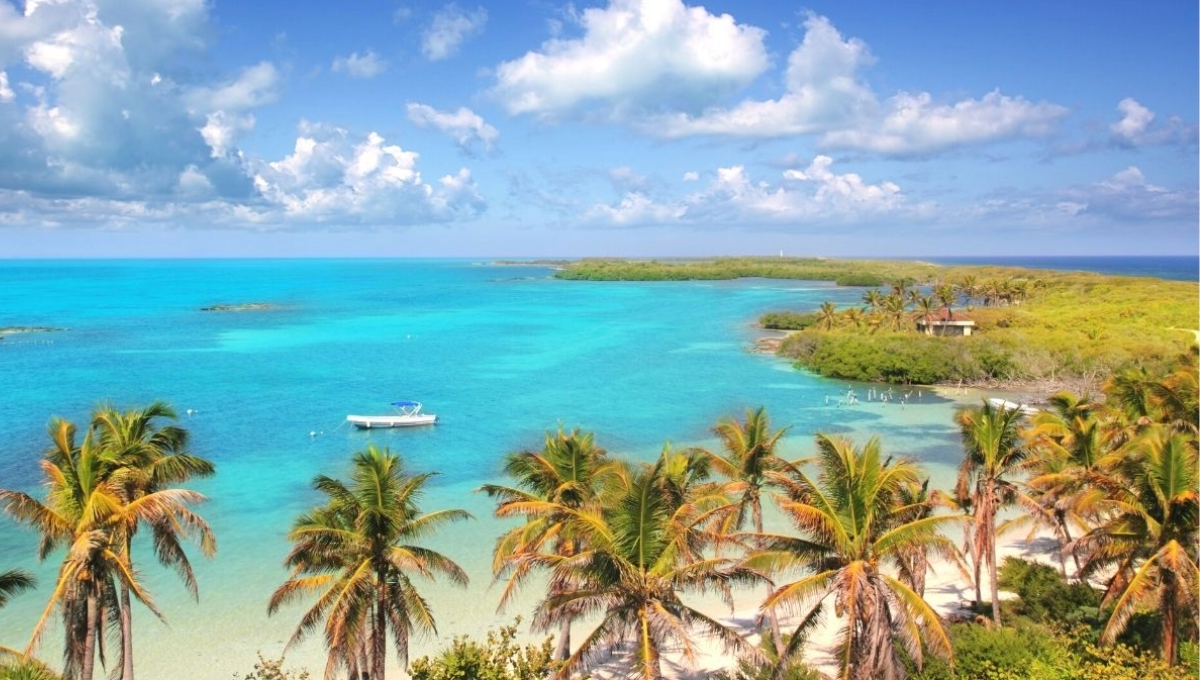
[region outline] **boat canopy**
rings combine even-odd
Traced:
[[[408,407],[421,406],[421,403],[416,401],[402,400],[400,401],[396,401],[391,403],[392,406],[399,407]]]

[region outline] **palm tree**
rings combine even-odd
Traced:
[[[1100,642],[1111,645],[1124,630],[1135,610],[1141,605],[1153,603],[1160,613],[1162,659],[1170,665],[1178,662],[1179,617],[1194,617],[1200,594],[1200,570],[1197,566],[1198,512],[1200,508],[1198,461],[1194,434],[1177,432],[1162,424],[1151,426],[1130,445],[1128,458],[1104,481],[1109,497],[1104,503],[1112,512],[1110,519],[1078,540],[1078,546],[1088,557],[1083,572],[1088,575],[1113,569],[1103,602],[1112,606],[1112,613],[1102,633]]]
[[[872,289],[865,292],[862,297],[862,302],[867,305],[872,312],[878,311],[882,308],[884,296],[879,289]]]
[[[947,313],[947,318],[953,318],[952,307],[957,297],[957,293],[954,287],[949,284],[940,284],[933,289],[933,296],[941,306]]]
[[[0,573],[0,607],[4,606],[12,597],[26,590],[33,588],[36,582],[33,576],[23,570],[13,569]],[[0,645],[0,657],[7,654],[20,655],[16,650]]]
[[[92,426],[97,432],[101,456],[112,469],[108,472],[124,502],[128,503],[195,476],[202,477],[211,475],[216,471],[212,463],[187,452],[187,431],[174,425],[158,426],[159,419],[172,420],[177,416],[168,405],[160,401],[143,408],[122,412],[111,406],[101,406],[93,415]],[[179,540],[194,533],[198,545],[205,556],[212,557],[216,550],[215,538],[207,522],[189,510],[181,508],[182,514],[163,518],[150,525],[159,562],[177,571],[194,598],[198,599],[198,587],[189,561]],[[122,648],[122,680],[134,680],[133,653],[132,610],[128,585],[120,584],[120,617]],[[125,560],[132,566],[132,543],[139,527],[138,517],[131,517],[123,532]]]
[[[139,521],[153,524],[186,514],[186,505],[204,500],[198,493],[177,489],[159,490],[126,503],[116,483],[107,475],[109,471],[92,430],[76,445],[74,424],[55,418],[48,427],[53,444],[41,464],[47,480],[47,503],[42,503],[24,493],[0,489],[0,506],[18,521],[30,525],[41,534],[37,553],[42,560],[58,547],[67,547],[50,600],[35,627],[25,653],[30,654],[40,639],[50,615],[58,608],[62,613],[66,635],[64,675],[85,680],[92,677],[98,641],[105,636],[105,627],[121,617],[118,587],[123,585],[157,616],[161,617],[128,561],[123,535],[126,527]]]
[[[35,584],[35,579],[27,572],[17,569],[13,569],[4,572],[0,572],[0,607],[3,607],[9,600],[13,596],[25,590],[33,588]]]
[[[977,277],[973,275],[963,276],[963,278],[956,287],[958,294],[963,300],[964,305],[970,310],[972,301],[979,297],[980,285]]]
[[[611,502],[570,511],[578,532],[588,534],[587,546],[575,556],[544,555],[539,557],[551,570],[551,580],[579,585],[576,589],[547,598],[540,606],[538,616],[552,618],[560,608],[600,612],[601,620],[554,677],[560,680],[570,677],[608,645],[631,639],[636,640],[634,677],[656,680],[662,679],[661,656],[663,646],[673,641],[680,645],[685,659],[693,662],[696,650],[691,641],[691,629],[700,628],[722,640],[726,646],[757,657],[757,651],[724,625],[683,603],[678,594],[683,590],[727,590],[731,583],[753,582],[758,575],[726,558],[701,556],[701,550],[716,538],[699,528],[711,517],[691,492],[703,480],[704,455],[694,452],[673,453],[666,449],[657,462],[619,471]]]
[[[856,329],[861,331],[866,319],[864,311],[859,308],[851,308],[844,313],[844,319]]]
[[[1090,479],[1102,468],[1111,452],[1102,420],[1096,415],[1103,407],[1087,397],[1079,398],[1068,392],[1059,392],[1049,398],[1049,408],[1039,412],[1025,434],[1031,455],[1028,463],[1030,478],[1027,485],[1035,505],[1029,508],[1030,513],[1010,521],[1010,525],[1030,523],[1035,527],[1048,525],[1060,543],[1059,561],[1062,572],[1066,577],[1066,556],[1072,542],[1072,526],[1082,533],[1090,530],[1100,519],[1100,502],[1105,495]],[[1080,566],[1078,555],[1072,554],[1077,572]]]
[[[912,518],[901,500],[902,489],[920,484],[920,470],[911,460],[884,461],[877,437],[859,449],[848,439],[819,434],[817,440],[819,474],[815,480],[795,466],[775,476],[786,492],[778,498],[780,508],[796,526],[799,535],[762,535],[766,547],[749,555],[746,565],[772,573],[806,570],[810,573],[777,588],[763,604],[764,610],[781,606],[803,612],[799,626],[780,659],[789,659],[796,653],[803,637],[802,632],[820,614],[823,604],[832,597],[837,615],[847,619],[840,639],[839,676],[842,680],[890,679],[904,677],[900,648],[921,667],[925,651],[952,660],[951,643],[939,617],[909,585],[882,569],[883,564],[926,548],[950,555],[955,549],[938,529],[960,519],[951,515]]]
[[[325,643],[329,651],[325,676],[332,679],[339,669],[372,680],[385,680],[387,634],[390,629],[401,664],[407,664],[409,634],[415,630],[437,633],[432,611],[411,580],[414,574],[430,579],[439,574],[465,587],[468,575],[454,562],[439,552],[411,543],[428,536],[447,523],[470,518],[463,510],[442,510],[422,515],[418,502],[425,486],[435,473],[409,474],[398,457],[373,445],[354,454],[349,483],[323,475],[314,478],[313,487],[327,497],[327,504],[298,517],[288,538],[295,544],[286,559],[292,575],[271,595],[267,613],[274,614],[280,606],[316,591],[318,601],[306,612],[289,643],[293,644],[324,622]]]
[[[932,296],[918,296],[915,302],[915,306],[916,310],[914,314],[915,317],[924,321],[925,335],[933,335],[933,329],[932,322],[935,316],[936,304]]]
[[[886,297],[884,301],[884,311],[886,316],[892,320],[893,330],[900,330],[904,322],[906,314],[906,303],[903,297],[895,294]]]
[[[565,534],[572,511],[577,511],[596,500],[605,469],[610,466],[605,451],[595,445],[593,434],[574,430],[568,434],[560,427],[555,435],[547,432],[542,451],[524,451],[508,454],[504,467],[506,474],[516,482],[516,486],[484,485],[480,489],[497,500],[496,517],[524,516],[526,523],[512,529],[498,539],[494,553],[493,572],[497,579],[507,576],[508,582],[499,602],[502,609],[538,563],[530,557],[545,552],[568,558],[580,551],[587,535],[571,536]],[[559,632],[554,658],[563,661],[570,655],[570,628],[578,613],[564,611],[559,622]],[[551,598],[562,593],[550,592]]]
[[[826,331],[830,330],[837,325],[838,318],[836,305],[832,302],[827,301],[822,303],[818,312],[820,325]]]
[[[959,469],[956,495],[960,498],[970,497],[975,524],[974,533],[975,579],[978,605],[980,560],[987,566],[990,584],[993,620],[998,627],[1001,623],[998,590],[996,556],[996,514],[1001,507],[1016,501],[1021,494],[1016,485],[1010,478],[1019,471],[1027,455],[1027,449],[1021,444],[1020,433],[1023,417],[1019,410],[1003,410],[985,401],[982,406],[962,409],[956,418],[960,428],[965,455]]]
[[[726,491],[735,498],[736,511],[732,524],[726,529],[741,530],[749,519],[755,533],[762,534],[764,530],[761,499],[764,491],[771,483],[769,473],[779,470],[784,462],[774,451],[789,428],[785,427],[772,433],[766,408],[761,406],[754,410],[747,409],[744,423],[731,418],[722,421],[713,429],[723,447],[723,454],[707,452],[713,469],[717,474],[729,480]],[[768,611],[767,616],[776,646],[781,645],[782,639],[777,617],[774,611]]]

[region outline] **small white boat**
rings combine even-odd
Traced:
[[[396,414],[386,415],[348,415],[346,420],[361,429],[392,428],[417,426],[434,424],[438,417],[434,414],[421,413],[422,403],[414,401],[398,401],[391,404],[396,410]]]
[[[999,398],[989,398],[988,401],[993,407],[1006,411],[1018,411],[1024,415],[1029,416],[1035,416],[1040,410],[1029,405],[1014,402]]]

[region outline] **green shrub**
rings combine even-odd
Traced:
[[[488,631],[485,643],[479,643],[466,636],[455,637],[450,647],[435,657],[424,657],[412,662],[409,672],[412,680],[542,680],[559,665],[552,658],[552,639],[547,637],[540,645],[517,645],[515,640],[520,619],[516,623],[501,628],[497,631]]]
[[[1057,621],[1067,623],[1084,622],[1098,624],[1101,595],[1086,583],[1067,583],[1058,570],[1047,565],[1008,556],[999,567],[998,580],[1000,587],[1018,594],[1019,598],[1015,608],[1019,614],[1037,622]]]
[[[815,313],[781,312],[771,312],[761,316],[758,323],[764,328],[780,330],[802,330],[816,325],[820,317]]]
[[[242,676],[242,680],[306,680],[310,677],[307,671],[303,670],[296,672],[284,670],[284,661],[282,657],[277,660],[270,660],[264,659],[260,651],[258,655],[258,661],[255,665],[253,672]]]

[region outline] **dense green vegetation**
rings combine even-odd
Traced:
[[[587,259],[569,263],[554,276],[568,280],[607,281],[664,281],[730,279],[749,277],[833,281],[840,285],[880,288],[863,298],[863,306],[846,309],[766,311],[759,320],[764,328],[801,331],[785,341],[778,351],[811,371],[830,377],[896,383],[1019,382],[1046,381],[1097,385],[1101,377],[1129,367],[1162,368],[1194,341],[1191,331],[1200,328],[1196,302],[1200,289],[1195,283],[991,266],[941,266],[921,262],[803,258],[714,258],[706,259],[654,260]],[[946,309],[976,322],[975,336],[968,338],[916,337],[916,320],[931,317]]]
[[[890,291],[868,290],[863,296],[863,306],[840,311],[830,305],[812,313],[772,312],[759,319],[764,327],[803,331],[792,335],[780,346],[780,354],[796,359],[799,365],[826,376],[858,380],[917,384],[1005,381],[1042,381],[1098,384],[1099,377],[1134,366],[1159,370],[1196,341],[1192,331],[1200,326],[1195,302],[1198,292],[1196,284],[1148,279],[975,267],[945,269],[941,283],[918,289],[894,284]],[[941,337],[919,333],[917,323],[948,316],[975,321],[972,337]]]
[[[568,635],[584,619],[593,627],[574,644],[518,644],[516,626],[505,627],[481,643],[458,637],[444,652],[413,663],[412,676],[421,680],[577,678],[594,671],[658,680],[663,677],[666,652],[692,663],[701,638],[721,642],[737,662],[720,677],[744,680],[817,678],[804,653],[814,621],[834,616],[836,675],[843,680],[901,679],[1182,680],[1197,674],[1200,512],[1200,381],[1195,350],[1164,372],[1128,371],[1109,378],[1104,403],[1064,393],[1033,418],[984,406],[962,408],[957,417],[965,454],[954,490],[934,490],[914,460],[887,455],[877,437],[863,443],[818,433],[814,457],[790,462],[776,453],[786,430],[774,430],[761,407],[715,425],[720,451],[665,448],[653,462],[633,462],[608,454],[589,432],[548,432],[541,448],[509,454],[504,468],[511,485],[485,485],[499,516],[517,521],[496,541],[493,568],[504,602],[520,587],[543,589],[532,611],[534,629]],[[132,678],[131,602],[153,606],[131,563],[135,532],[154,535],[159,557],[194,586],[180,540],[193,537],[207,553],[214,537],[190,506],[200,497],[174,485],[212,468],[186,451],[186,433],[163,423],[174,416],[164,404],[137,411],[99,408],[81,441],[69,421],[51,421],[51,447],[42,461],[48,490],[45,503],[20,492],[0,489],[0,510],[41,532],[43,556],[68,545],[46,613],[26,651],[0,648],[0,680],[57,679],[56,673],[31,656],[49,616],[57,612],[67,633],[62,678],[90,680],[106,646],[122,650],[108,674]],[[420,544],[446,523],[468,518],[459,510],[422,511],[417,501],[432,473],[410,474],[397,455],[370,446],[351,457],[348,482],[321,475],[312,484],[325,501],[297,518],[290,533],[289,576],[270,601],[269,612],[288,601],[310,601],[293,639],[321,630],[327,654],[326,677],[383,680],[388,637],[403,664],[412,632],[435,631],[434,607],[413,586],[416,575],[465,584],[466,574],[451,559]],[[759,612],[767,622],[787,614],[787,632],[763,628],[759,645],[689,604],[689,593],[713,593],[730,603],[737,587],[761,590]],[[976,594],[970,613],[957,622],[946,621],[927,603],[925,583],[932,556],[963,565]],[[1032,525],[1050,530],[1058,543],[1057,567],[1016,561],[997,564],[996,542],[1004,530]],[[307,677],[261,658],[247,679],[278,680]],[[27,573],[0,573],[0,605],[31,585]],[[775,504],[786,525],[770,533],[761,524],[764,500]],[[984,599],[981,574],[987,570],[992,589]],[[1016,508],[1015,518],[1001,523],[1002,511]],[[1018,595],[1002,602],[999,587]]]
[[[933,278],[942,268],[928,263],[895,261],[841,260],[818,258],[776,258],[722,257],[705,259],[654,260],[586,259],[571,262],[553,275],[559,279],[589,281],[656,281],[725,280],[750,277],[822,281],[830,281],[849,286],[877,286],[897,280],[921,281]]]

